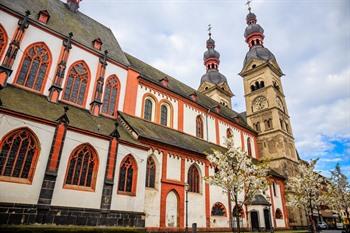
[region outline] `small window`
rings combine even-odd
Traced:
[[[218,202],[217,203],[216,202],[212,208],[211,213],[212,216],[226,216],[226,211],[225,207],[222,203]]]
[[[147,160],[146,180],[146,187],[156,188],[155,187],[155,183],[156,167],[154,159],[151,157],[150,156]]]
[[[253,64],[252,67],[253,69],[256,68],[256,64]]]
[[[191,165],[191,166],[188,171],[188,179],[189,191],[192,192],[199,193],[200,191],[200,177],[198,169],[195,165]]]
[[[276,184],[273,182],[272,184],[273,188],[273,192],[274,196],[277,196],[276,188]]]
[[[277,208],[275,214],[276,219],[282,219],[283,217],[281,209]]]
[[[199,114],[196,118],[196,136],[200,138],[203,138],[203,121],[200,115]]]
[[[161,119],[160,123],[165,126],[168,126],[168,107],[164,104],[162,105],[161,106],[161,117],[160,121]]]
[[[250,138],[247,138],[247,151],[249,156],[252,156],[251,143],[251,142]]]
[[[226,136],[227,138],[231,138],[233,136],[232,131],[229,127],[226,131]]]
[[[144,112],[144,119],[151,121],[152,119],[153,107],[153,103],[148,97],[145,101]]]

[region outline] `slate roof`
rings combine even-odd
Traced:
[[[12,10],[25,16],[25,11],[28,10],[31,12],[30,19],[67,37],[70,32],[73,32],[73,40],[78,42],[102,54],[104,50],[108,50],[108,56],[112,59],[126,66],[130,65],[119,44],[110,29],[84,14],[79,11],[75,13],[68,9],[67,4],[59,0],[0,0],[0,5]],[[47,10],[50,15],[50,19],[47,24],[40,23],[37,19],[37,15],[42,10]],[[95,39],[99,38],[100,37],[103,43],[101,51],[94,49],[92,42]]]
[[[151,82],[157,85],[160,85],[160,81],[164,78],[167,77],[169,81],[168,83],[168,87],[161,87],[171,91],[185,98],[190,99],[189,96],[194,93],[196,93],[198,97],[197,99],[197,103],[207,109],[212,109],[218,105],[219,103],[209,97],[198,92],[192,88],[172,77],[155,68],[133,56],[129,54],[125,53],[126,56],[130,63],[131,67],[140,73],[142,78]],[[236,120],[236,123],[249,130],[255,132],[237,112],[222,105],[219,115],[231,121],[238,117],[241,119],[238,123]]]
[[[55,121],[65,112],[63,107],[67,105],[61,103],[55,104],[48,101],[46,96],[41,95],[8,85],[4,89],[0,91],[0,98],[2,102],[0,109],[6,109],[25,114],[47,120],[51,121]],[[103,116],[98,117],[91,115],[89,111],[79,108],[70,105],[67,114],[69,121],[69,126],[70,126],[106,136],[108,136],[115,130],[115,120]],[[121,139],[136,144],[143,145],[135,139],[121,126],[119,126],[118,131]]]
[[[248,51],[244,60],[243,66],[244,66],[252,60],[254,59],[266,61],[272,60],[276,62],[276,59],[272,52],[266,48],[260,45],[256,45],[251,48]]]
[[[143,138],[148,139],[155,141],[187,150],[205,155],[213,152],[213,150],[225,151],[225,148],[198,138],[178,131],[155,123],[136,117],[120,112],[118,114],[125,123],[135,131],[139,138]]]
[[[270,204],[263,195],[259,194],[255,196],[248,204],[253,205],[268,205],[266,206],[270,205]]]

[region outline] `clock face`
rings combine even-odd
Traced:
[[[268,107],[268,103],[267,99],[263,96],[260,96],[256,98],[253,102],[253,110],[254,112],[262,110]]]

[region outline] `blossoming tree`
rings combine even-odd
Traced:
[[[345,174],[344,175],[338,163],[333,171],[331,171],[330,183],[328,181],[326,197],[324,198],[324,202],[327,206],[332,208],[340,213],[341,211],[345,212],[345,217],[346,217],[344,222],[346,227],[346,232],[349,232],[349,220],[350,216],[349,212],[350,206],[350,185]]]
[[[312,232],[316,233],[316,223],[313,217],[314,210],[316,210],[323,201],[322,197],[325,184],[323,177],[314,170],[317,160],[312,160],[308,163],[304,162],[300,162],[298,166],[298,172],[293,176],[288,178],[287,185],[287,189],[288,193],[287,198],[289,206],[297,207],[306,209],[308,213],[310,225],[312,226]]]
[[[239,211],[239,207],[247,204],[257,194],[259,194],[267,188],[267,167],[262,163],[253,163],[252,157],[248,156],[247,152],[243,152],[240,148],[234,146],[233,139],[229,138],[226,142],[227,147],[227,151],[223,152],[215,151],[211,154],[207,156],[208,160],[215,166],[215,173],[211,176],[206,177],[206,180],[211,184],[222,188],[224,192],[228,193],[230,199],[229,206],[230,212],[232,211],[231,202],[235,202],[235,210]],[[237,231],[240,232],[239,214],[237,212],[235,215],[237,223]],[[232,218],[230,218],[230,224],[233,231],[233,225]]]

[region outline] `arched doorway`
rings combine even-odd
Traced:
[[[178,196],[176,192],[174,191],[172,191],[168,193],[166,200],[166,226],[169,227],[178,227],[179,220],[177,219],[179,218],[178,211]]]
[[[252,231],[259,231],[259,223],[258,212],[254,210],[250,212]]]
[[[264,209],[264,215],[265,229],[267,230],[271,230],[271,222],[270,215],[271,217],[269,209]]]

